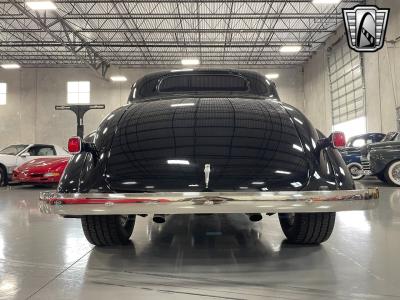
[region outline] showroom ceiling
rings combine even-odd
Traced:
[[[182,57],[199,58],[202,65],[224,64],[229,65],[253,65],[261,67],[273,65],[299,65],[308,60],[310,56],[342,22],[342,8],[351,7],[362,1],[352,1],[344,0],[336,5],[312,4],[311,0],[279,1],[212,1],[158,1],[154,0],[112,1],[54,0],[58,10],[52,11],[40,12],[29,9],[23,1],[0,1],[0,60],[17,62],[23,65],[79,65],[84,64],[100,72],[106,70],[108,65],[173,65],[180,64]],[[297,53],[280,53],[280,48],[286,45],[302,45],[302,50]]]

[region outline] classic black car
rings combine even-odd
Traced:
[[[74,155],[63,174],[56,193],[46,192],[41,194],[41,208],[43,212],[81,218],[84,232],[89,242],[99,246],[124,244],[128,242],[133,230],[136,216],[153,215],[154,222],[164,222],[167,215],[174,214],[246,213],[253,222],[262,219],[261,213],[271,214],[278,213],[281,226],[290,243],[316,244],[326,241],[333,230],[336,211],[374,208],[378,197],[377,190],[354,190],[354,184],[343,160],[334,146],[345,146],[344,134],[336,132],[327,138],[321,135],[298,109],[280,101],[274,84],[257,72],[238,70],[214,70],[200,69],[167,71],[147,75],[132,86],[128,104],[115,110],[102,121],[95,134],[83,141],[75,137],[69,140],[69,149]]]
[[[363,148],[361,161],[365,175],[377,176],[383,182],[393,185],[400,186],[400,132],[392,132],[387,134],[382,142],[371,144]]]
[[[363,170],[361,163],[361,148],[366,145],[373,143],[380,142],[386,135],[382,133],[368,133],[365,134],[354,136],[349,139],[346,144],[346,147],[339,150],[354,180],[360,180],[365,176]]]

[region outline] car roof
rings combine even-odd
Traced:
[[[205,75],[226,75],[242,77],[249,83],[248,92],[250,94],[254,94],[258,95],[260,93],[260,86],[265,87],[265,92],[279,100],[279,96],[276,90],[276,86],[274,82],[268,79],[262,74],[256,71],[241,69],[219,68],[181,68],[183,69],[157,71],[145,75],[139,79],[132,85],[130,94],[128,98],[128,102],[132,102],[140,99],[149,97],[149,95],[142,96],[141,91],[144,90],[149,91],[150,96],[158,96],[162,95],[157,90],[158,83],[167,78],[178,76]]]
[[[259,76],[263,76],[262,74],[256,71],[250,70],[241,69],[221,68],[181,68],[183,69],[169,70],[165,70],[161,71],[153,72],[142,77],[140,80],[152,78],[156,78],[161,77],[165,75],[170,75],[175,73],[178,74],[191,74],[195,73],[200,74],[204,73],[207,74],[219,74],[223,75],[224,74],[247,75]]]

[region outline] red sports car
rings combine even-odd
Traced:
[[[68,163],[70,157],[48,157],[46,158],[40,158],[29,161],[14,169],[12,177],[12,181],[17,183],[38,184],[54,184],[58,183],[64,170]]]

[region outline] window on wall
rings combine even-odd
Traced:
[[[7,101],[6,102],[7,96],[7,84],[5,83],[1,83],[0,81],[0,105],[6,105]]]
[[[344,131],[347,138],[358,134],[362,134],[366,132],[365,104],[364,85],[364,81],[362,69],[362,60],[360,54],[350,49],[344,39],[334,47],[333,47],[329,56],[329,73],[332,108],[332,122],[334,130]]]
[[[69,81],[67,84],[67,103],[70,104],[89,104],[90,102],[90,82],[88,81]]]

